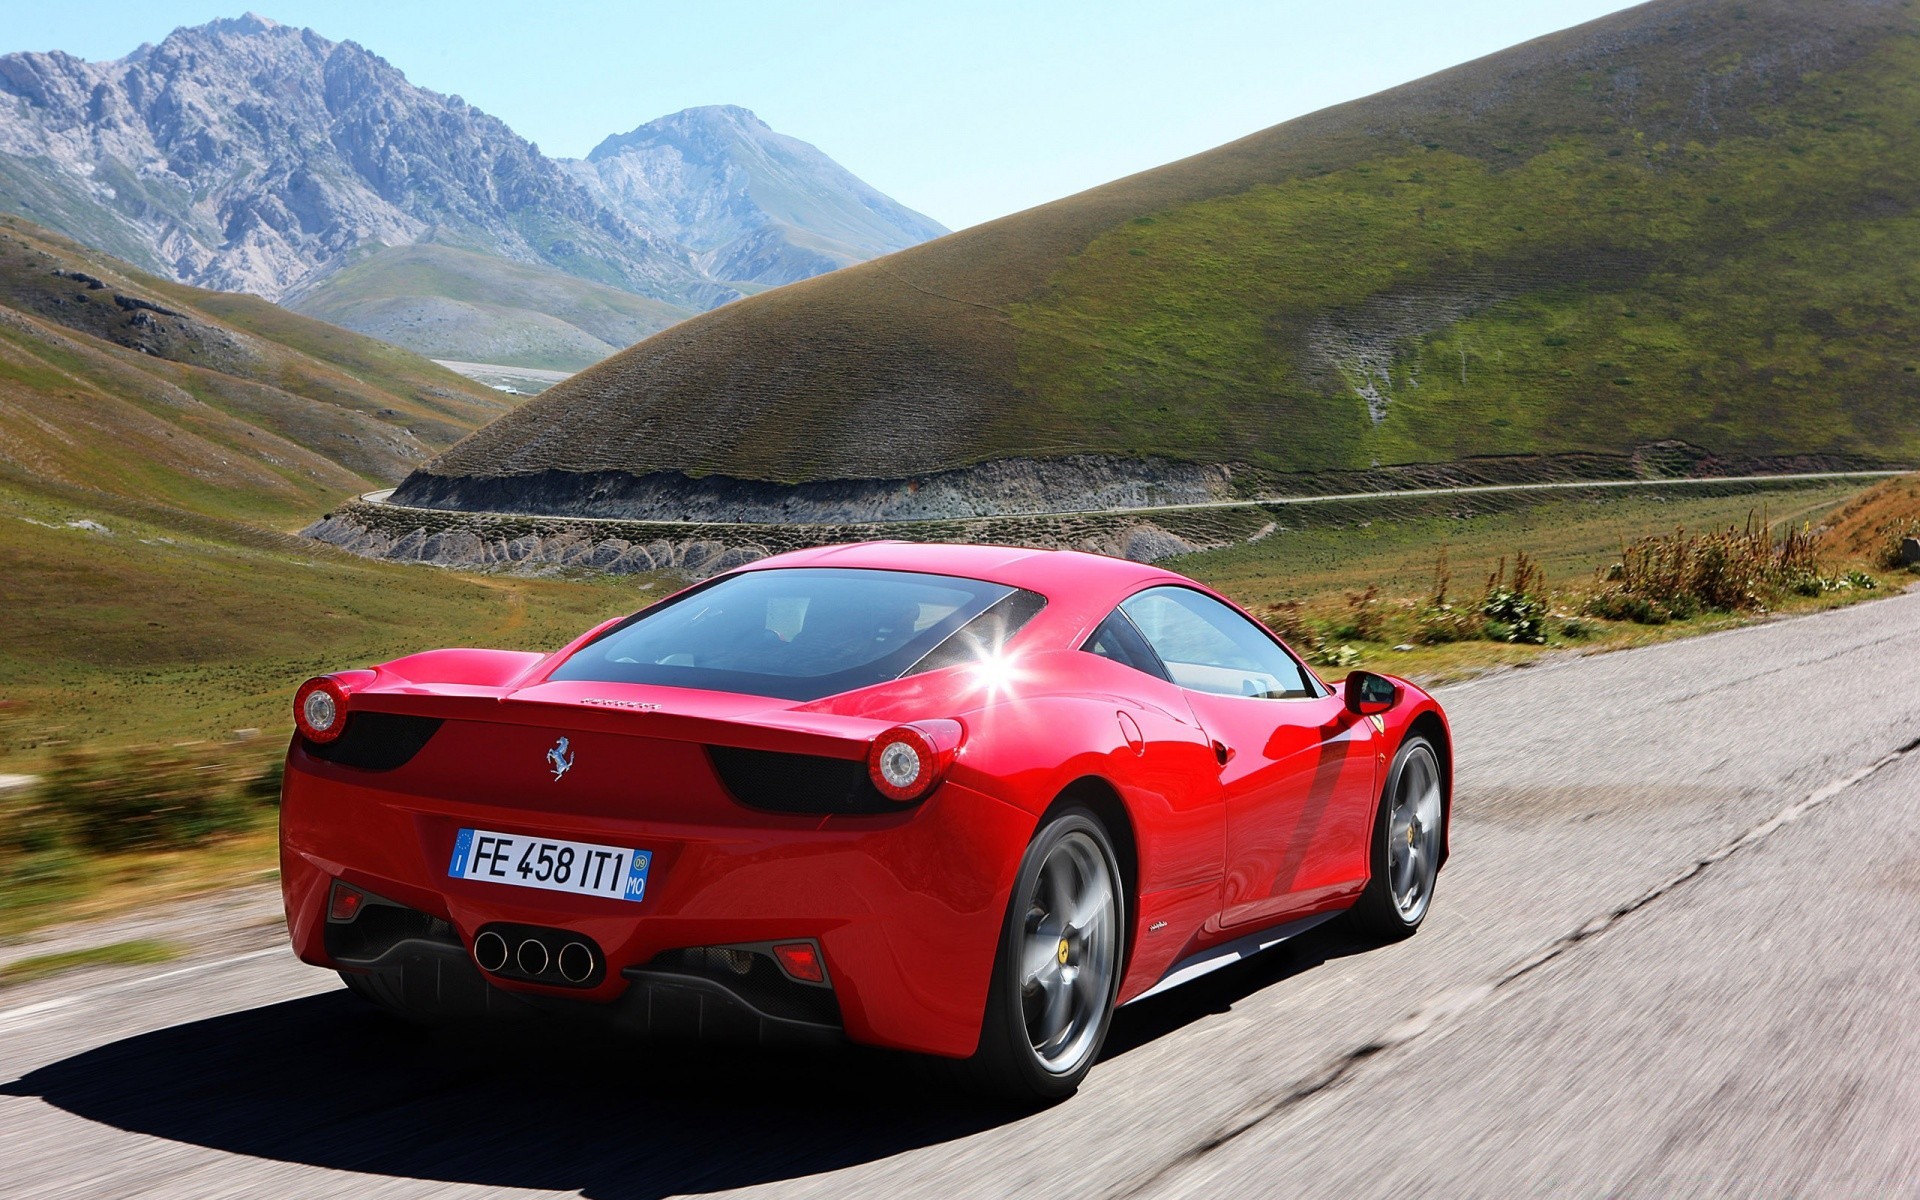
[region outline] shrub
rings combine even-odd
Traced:
[[[1361,660],[1361,655],[1353,646],[1345,644],[1322,646],[1312,657],[1312,661],[1317,665],[1333,668],[1346,668],[1356,666]]]
[[[1304,647],[1318,638],[1317,632],[1307,617],[1304,606],[1299,600],[1288,600],[1267,606],[1259,615],[1266,625],[1290,644]]]
[[[1517,644],[1541,645],[1546,643],[1545,621],[1549,611],[1545,596],[1544,572],[1523,551],[1515,554],[1512,581],[1506,577],[1507,561],[1503,556],[1494,572],[1489,576],[1480,611],[1485,620],[1484,634],[1489,640]]]
[[[1414,640],[1420,644],[1434,645],[1476,640],[1482,633],[1482,624],[1475,615],[1458,609],[1450,603],[1448,595],[1451,577],[1446,548],[1443,544],[1436,557],[1434,589],[1427,602],[1416,615]]]
[[[1373,642],[1380,641],[1384,631],[1385,614],[1379,604],[1379,585],[1369,585],[1364,592],[1347,595],[1348,616],[1345,622],[1336,632],[1335,636],[1355,640]]]
[[[1603,587],[1587,602],[1589,614],[1650,624],[1691,617],[1703,611],[1743,612],[1761,610],[1782,596],[1792,594],[1812,596],[1847,585],[1824,574],[1818,560],[1816,538],[1809,529],[1790,530],[1776,542],[1766,521],[1750,518],[1745,528],[1691,536],[1683,530],[1639,539],[1625,546],[1621,559],[1603,573]]]
[[[1414,641],[1424,645],[1437,645],[1476,640],[1484,634],[1484,622],[1472,611],[1458,609],[1450,604],[1425,607],[1417,614]]]
[[[31,844],[19,844],[21,851],[44,850],[56,843],[95,852],[150,848],[184,848],[221,835],[243,832],[259,825],[263,804],[269,803],[266,781],[277,766],[223,747],[175,746],[110,750],[68,750],[60,753],[37,789],[31,812],[23,815],[23,827],[32,829]],[[277,778],[272,785],[272,796],[277,798]]]
[[[1663,625],[1674,619],[1674,613],[1665,606],[1641,596],[1619,591],[1607,591],[1595,595],[1588,601],[1587,610],[1590,615],[1609,620],[1626,621],[1647,625]]]
[[[1899,568],[1906,565],[1902,561],[1902,545],[1906,538],[1920,536],[1920,519],[1908,518],[1887,528],[1884,533],[1881,546],[1875,557],[1875,565],[1890,569]]]

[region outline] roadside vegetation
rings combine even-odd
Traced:
[[[1817,610],[1863,599],[1915,579],[1880,556],[1851,552],[1826,530],[1861,492],[1857,485],[1819,485],[1763,498],[1738,495],[1679,500],[1621,496],[1604,500],[1555,500],[1513,511],[1370,523],[1343,529],[1278,530],[1256,542],[1185,557],[1170,564],[1238,598],[1331,678],[1357,667],[1386,671],[1432,685],[1500,666],[1527,665],[1553,653],[1592,653],[1721,629],[1769,615]],[[1889,491],[1911,476],[1873,488]]]
[[[20,985],[58,974],[90,967],[148,965],[172,961],[180,956],[181,948],[170,943],[148,939],[141,939],[23,958],[0,968],[0,989]]]
[[[0,936],[31,926],[50,913],[64,914],[79,900],[121,881],[125,865],[245,843],[257,848],[272,829],[278,800],[282,746],[251,739],[224,742],[90,748],[66,747],[57,751],[34,783],[0,795]],[[155,898],[154,890],[142,884],[134,890],[143,903]]]

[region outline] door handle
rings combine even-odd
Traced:
[[[1235,751],[1230,747],[1217,739],[1211,742],[1213,751],[1217,761],[1221,766],[1225,766],[1235,755]]]

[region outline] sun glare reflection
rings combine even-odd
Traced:
[[[1024,675],[1015,657],[994,651],[985,654],[970,667],[970,671],[978,687],[990,697],[999,698],[1010,695]]]

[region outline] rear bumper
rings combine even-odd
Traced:
[[[673,1038],[712,1039],[768,1045],[839,1041],[844,1030],[829,991],[815,1012],[797,1013],[791,1003],[770,1002],[765,988],[691,972],[641,967],[623,971],[626,986],[612,1002],[598,1003],[509,991],[492,983],[457,940],[410,938],[396,942],[371,959],[340,962],[343,970],[384,979],[387,994],[398,996],[409,1009],[448,1019],[512,1020],[557,1017],[588,1021],[631,1035]]]
[[[283,792],[281,846],[282,883],[291,941],[303,961],[342,970],[393,973],[406,995],[478,1015],[541,1010],[575,1011],[654,1033],[731,1033],[752,1039],[837,1032],[832,1024],[743,990],[745,983],[657,964],[671,950],[807,939],[821,947],[841,1032],[856,1042],[952,1056],[973,1052],[1013,874],[1033,828],[1033,815],[987,795],[948,783],[916,809],[882,816],[790,818],[694,826],[406,794],[387,773],[350,769],[308,758],[296,745],[289,755]],[[453,842],[463,826],[645,849],[654,855],[644,901],[636,902],[553,893],[447,876]],[[486,974],[472,962],[473,939],[482,928],[499,922],[568,930],[590,939],[605,954],[605,975],[591,988],[556,988]],[[325,906],[336,878],[422,914],[425,920],[371,958],[330,951]]]

